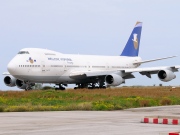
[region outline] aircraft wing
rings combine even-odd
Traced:
[[[111,74],[118,74],[120,75],[125,79],[135,78],[133,74],[131,73],[138,72],[142,75],[146,75],[147,77],[151,78],[151,74],[157,74],[160,70],[164,70],[166,69],[170,70],[174,72],[177,72],[180,67],[180,66],[165,66],[163,67],[158,67],[138,68],[126,69],[114,70],[106,71],[108,70],[100,71],[75,71],[70,73],[70,76],[71,78],[82,79],[89,77],[94,77],[105,76]]]
[[[88,77],[94,77],[101,76],[105,76],[112,73],[116,73],[119,72],[115,70],[109,71],[104,71],[106,70],[102,71],[74,71],[70,73],[70,77],[72,78],[76,78],[79,79],[77,78],[82,79]]]
[[[155,59],[147,60],[139,62],[135,62],[132,64],[141,64],[150,62],[162,60],[176,57],[178,56],[170,56],[168,57],[159,58]]]
[[[4,72],[3,75],[10,75],[10,73],[8,72]]]
[[[161,70],[165,70],[166,69],[170,70],[174,72],[177,72],[180,67],[180,66],[165,66],[163,67],[152,67],[148,68],[150,67],[146,68],[141,68],[127,69],[126,68],[125,73],[129,73],[138,72],[142,75],[146,75],[147,77],[151,78],[151,74],[156,74]]]
[[[110,71],[105,70],[103,71],[77,71],[71,72],[70,76],[68,77],[75,79],[84,79],[88,78],[101,77],[105,77],[107,75],[113,74],[117,74],[121,76],[125,79],[135,78],[135,76],[133,74],[129,73],[125,73],[124,70],[108,70]]]

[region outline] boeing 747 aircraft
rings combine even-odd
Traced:
[[[67,84],[75,84],[78,86],[74,89],[83,88],[104,88],[107,86],[117,86],[125,82],[126,79],[136,78],[132,73],[137,72],[150,78],[151,78],[151,74],[157,74],[158,78],[162,81],[166,82],[176,78],[175,72],[177,72],[180,66],[155,67],[143,68],[138,68],[141,64],[154,61],[175,57],[175,56],[168,57],[149,60],[144,61],[138,56],[140,43],[142,24],[141,22],[137,22],[122,53],[120,56],[103,56],[85,55],[81,55],[63,54],[58,52],[45,49],[31,48],[27,48],[20,50],[18,54],[10,61],[7,67],[8,71],[7,73],[2,73],[5,75],[4,82],[6,85],[11,87],[16,86],[21,89],[30,90],[35,83],[49,83],[58,85],[57,89],[64,90]]]

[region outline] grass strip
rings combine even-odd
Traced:
[[[0,91],[0,112],[15,112],[38,111],[58,111],[87,110],[91,111],[92,110],[96,110],[102,111],[107,110],[111,111],[112,110],[120,110],[128,108],[147,107],[153,106],[172,105],[180,105],[180,88],[176,88],[172,90],[171,87],[120,87],[122,88],[100,89],[90,90],[86,89],[76,90],[72,90],[70,89],[65,91],[45,90],[20,91]]]

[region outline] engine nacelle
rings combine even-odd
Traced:
[[[117,86],[125,82],[125,81],[120,75],[114,74],[110,74],[112,75],[108,75],[105,77],[105,81],[108,86]]]
[[[17,79],[15,82],[16,86],[21,89],[30,90],[32,89],[32,86],[35,86],[35,83],[30,83],[26,84],[24,81]]]
[[[158,76],[160,80],[166,82],[171,81],[171,80],[176,78],[176,75],[170,70],[161,70],[158,72]]]
[[[18,79],[15,81],[16,86],[20,89],[26,89],[27,85],[24,83],[25,82]]]
[[[12,87],[16,86],[15,82],[16,80],[17,79],[10,75],[4,77],[4,82],[6,86]]]

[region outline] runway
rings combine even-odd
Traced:
[[[180,105],[177,106],[172,106],[154,107],[134,109],[129,109],[121,111],[71,111],[49,112],[18,112],[0,113],[0,135],[42,135],[55,135],[59,134],[64,135],[120,135],[159,135],[159,133],[174,131],[180,131],[180,126],[176,125],[148,124],[140,123],[142,117],[145,116],[157,115],[170,116],[180,116]]]

